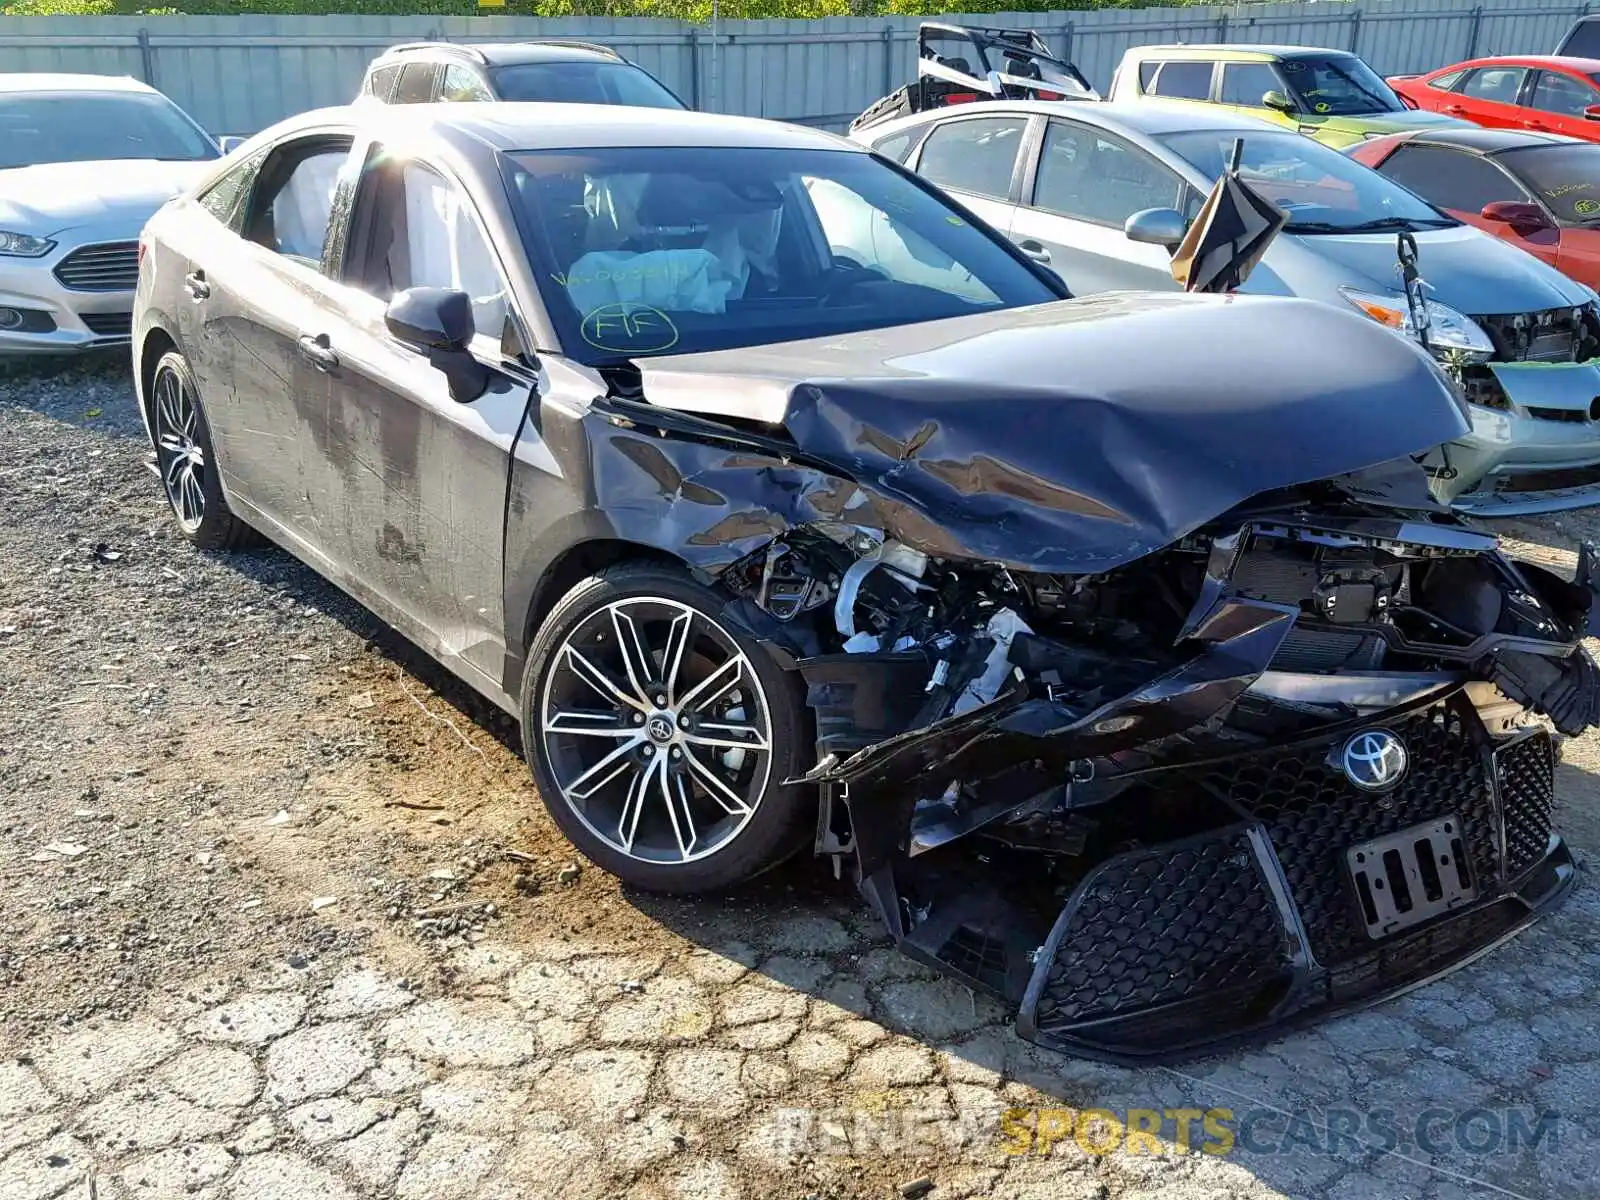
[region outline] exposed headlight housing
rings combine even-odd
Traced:
[[[54,241],[20,233],[0,230],[0,256],[36,258],[47,254],[55,245]]]
[[[1466,354],[1480,360],[1486,360],[1494,354],[1495,346],[1486,331],[1469,317],[1449,307],[1432,300],[1426,300],[1425,305],[1429,323],[1428,338],[1430,346],[1436,350],[1447,350]],[[1408,338],[1417,339],[1408,303],[1404,296],[1369,293],[1342,286],[1339,291],[1355,308],[1379,323]]]

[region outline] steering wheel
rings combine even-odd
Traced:
[[[820,307],[830,307],[841,302],[855,287],[867,282],[889,282],[891,277],[879,267],[870,267],[846,255],[832,254],[830,271],[824,278],[824,292],[820,302]]]

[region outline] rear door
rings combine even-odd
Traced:
[[[1472,69],[1456,89],[1458,98],[1455,103],[1446,105],[1440,110],[1451,115],[1461,116],[1485,127],[1504,128],[1522,128],[1526,114],[1521,105],[1523,90],[1530,73],[1528,68],[1514,65],[1491,65]]]
[[[341,176],[349,161],[353,138],[349,132],[329,129],[298,134],[267,149],[229,225],[197,221],[183,285],[191,307],[180,323],[212,425],[218,464],[232,500],[241,501],[244,516],[261,516],[291,531],[301,527],[306,510],[315,504],[314,491],[303,471],[305,376],[297,340],[323,273],[327,237]]]
[[[1535,71],[1527,95],[1527,110],[1524,115],[1524,126],[1530,130],[1552,132],[1590,140],[1600,140],[1600,123],[1587,120],[1585,113],[1588,108],[1600,104],[1600,91],[1587,78],[1554,70],[1544,69]]]
[[[1010,230],[1021,177],[1022,149],[1028,125],[1027,116],[1015,114],[963,115],[938,123],[922,141],[911,163],[919,175],[959,198],[961,202],[1002,233]]]
[[[347,573],[359,595],[403,622],[412,636],[464,677],[499,686],[505,653],[503,533],[510,452],[533,391],[534,374],[504,353],[503,345],[524,345],[503,270],[468,191],[442,168],[389,153],[377,143],[367,153],[333,276],[315,292],[303,332],[325,351],[324,398],[310,432],[319,497],[314,542]],[[477,335],[471,354],[493,370],[489,391],[469,403],[452,399],[446,377],[425,355],[390,336],[383,317],[391,297],[412,286],[465,291],[473,298]]]
[[[1131,215],[1150,208],[1176,208],[1192,217],[1198,209],[1198,198],[1179,176],[1140,147],[1095,128],[1054,117],[1047,122],[1026,199],[1012,223],[1011,238],[1026,250],[1036,247],[1048,251],[1050,264],[1076,294],[1129,289],[1179,290],[1170,273],[1171,252],[1165,247],[1133,242],[1124,234],[1124,224]]]

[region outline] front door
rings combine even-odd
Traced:
[[[504,524],[510,456],[536,381],[530,370],[505,358],[501,346],[511,308],[503,274],[468,195],[444,174],[417,161],[388,156],[374,145],[358,185],[338,268],[319,294],[302,331],[324,351],[327,399],[313,433],[322,498],[315,519],[315,541],[350,574],[357,593],[403,622],[412,636],[470,682],[498,686],[504,663]],[[473,298],[478,333],[472,355],[493,369],[488,392],[463,402],[451,397],[447,377],[422,353],[389,334],[383,316],[391,296],[414,286],[464,291]]]
[[[1018,208],[1010,233],[1019,244],[1035,243],[1049,251],[1051,263],[1077,296],[1111,290],[1179,290],[1170,273],[1171,254],[1169,248],[1128,240],[1123,225],[1132,214],[1150,208],[1185,208],[1191,191],[1177,175],[1143,150],[1098,129],[1052,118],[1040,144],[1031,201]]]

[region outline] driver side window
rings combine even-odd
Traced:
[[[245,238],[283,256],[320,269],[341,173],[349,156],[354,139],[347,136],[316,136],[278,147],[267,160],[249,208],[245,229]]]
[[[999,298],[967,269],[895,217],[893,199],[882,208],[870,202],[864,196],[834,181],[813,177],[801,177],[832,255],[901,282],[922,286],[982,303],[997,303]],[[952,216],[948,219],[959,224],[959,218]]]
[[[1057,120],[1051,120],[1044,138],[1037,170],[1033,206],[1047,212],[1103,225],[1120,226],[1133,214],[1150,208],[1179,208],[1187,189],[1178,176],[1143,151],[1105,133]]]

